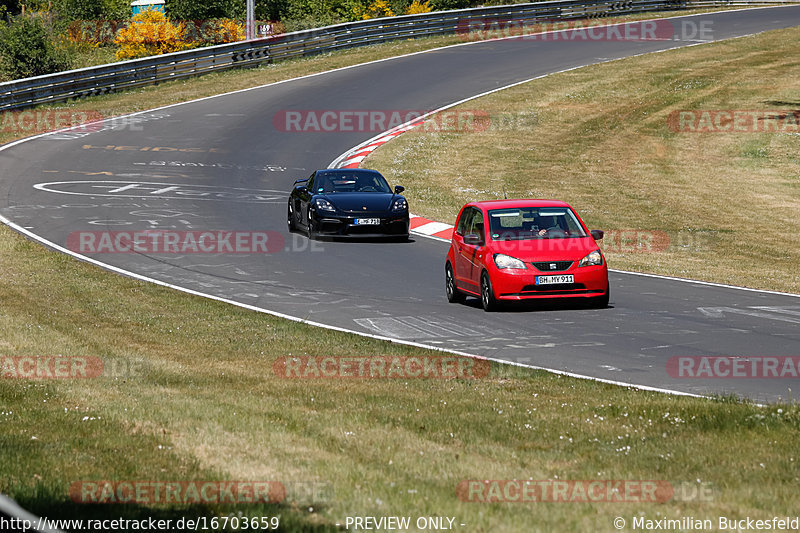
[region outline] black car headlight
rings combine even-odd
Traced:
[[[578,266],[580,267],[596,265],[603,265],[603,259],[602,255],[599,250],[594,250],[582,259],[580,261]]]
[[[327,200],[322,198],[319,198],[314,201],[315,208],[319,211],[324,211],[335,212],[336,210],[332,203]]]
[[[391,209],[393,211],[403,211],[408,209],[408,204],[405,198],[397,198],[393,203]]]

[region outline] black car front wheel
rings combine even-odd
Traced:
[[[307,234],[309,239],[313,240],[317,239],[318,232],[314,218],[313,212],[309,208],[308,213]]]
[[[287,211],[287,217],[288,231],[293,232],[297,230],[295,219],[295,214],[293,210],[291,202],[289,202]]]

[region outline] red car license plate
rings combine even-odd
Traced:
[[[555,275],[551,276],[536,276],[535,284],[538,285],[563,284],[569,284],[574,283],[574,275]]]

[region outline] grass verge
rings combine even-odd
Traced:
[[[0,492],[7,493],[35,512],[53,518],[83,517],[191,517],[242,512],[246,515],[281,513],[284,531],[332,530],[348,516],[452,516],[469,531],[532,531],[576,531],[608,529],[614,517],[657,516],[734,517],[784,515],[795,500],[798,475],[796,442],[800,434],[800,408],[783,404],[762,408],[737,402],[666,396],[496,365],[484,379],[288,380],[273,373],[275,359],[288,356],[431,356],[435,353],[289,322],[118,276],[40,247],[1,227],[0,254],[4,275],[0,279],[2,356],[96,356],[130,371],[93,379],[40,380],[0,379]],[[219,480],[280,481],[288,487],[310,481],[326,488],[315,495],[294,494],[285,504],[273,506],[75,505],[68,498],[69,486],[79,480]],[[473,503],[459,500],[455,491],[461,481],[486,479],[581,480],[664,480],[678,490],[674,498],[664,503]]]
[[[501,198],[503,186],[510,196],[562,199],[574,205],[590,227],[611,230],[604,246],[610,267],[782,291],[800,293],[800,248],[791,244],[800,232],[800,129],[795,122],[800,115],[800,93],[795,82],[800,74],[800,32],[795,28],[722,42],[610,62],[554,75],[463,104],[455,110],[482,112],[491,119],[488,127],[448,131],[421,128],[407,133],[372,153],[363,165],[383,172],[391,182],[405,184],[414,212],[436,220],[452,222],[461,206],[469,200]],[[684,110],[775,111],[786,117],[775,122],[787,126],[777,133],[768,121],[758,119],[755,132],[728,123],[729,132],[702,133],[689,131],[690,124],[700,128],[702,116],[671,128],[670,115]]]

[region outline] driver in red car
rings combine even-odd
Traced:
[[[539,229],[537,234],[540,236],[544,236],[548,234],[549,231],[557,230],[562,231],[558,224],[555,216],[544,216],[542,217],[538,217],[536,221],[536,225]]]

